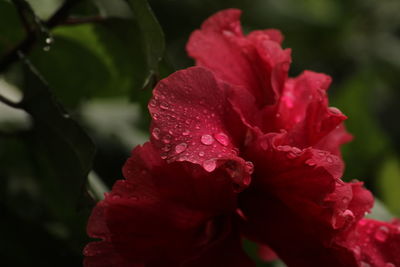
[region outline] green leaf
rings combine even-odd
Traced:
[[[387,137],[379,126],[376,115],[373,112],[373,104],[376,104],[376,99],[372,98],[372,94],[375,87],[376,81],[373,73],[359,73],[344,83],[340,90],[331,103],[340,109],[348,118],[345,122],[348,131],[354,136],[354,140],[348,144],[344,146],[343,153],[345,161],[349,163],[346,167],[346,172],[345,177],[349,179],[356,178],[362,180],[375,178],[376,168],[381,165],[382,155],[390,151]]]
[[[97,97],[120,96],[130,96],[133,91],[137,92],[141,88],[146,77],[146,60],[142,48],[140,31],[134,20],[121,19],[113,18],[100,23],[90,23],[79,25],[59,27],[53,31],[55,43],[48,52],[44,51],[40,47],[35,50],[31,57],[33,63],[40,71],[55,91],[56,96],[67,106],[73,106],[88,98]]]
[[[16,44],[24,38],[25,34],[24,30],[21,23],[17,12],[15,8],[10,2],[0,1],[0,59],[8,51],[13,48]]]
[[[377,198],[375,198],[374,201],[374,205],[371,211],[371,213],[366,215],[367,218],[384,221],[389,221],[394,218],[393,214],[388,210],[384,203]]]
[[[56,220],[61,222],[67,226],[71,240],[78,243],[78,249],[85,237],[84,228],[86,217],[83,213],[78,216],[77,212],[79,205],[83,203],[82,198],[86,192],[86,187],[87,177],[92,165],[95,152],[95,147],[90,138],[78,124],[66,113],[58,102],[54,98],[46,84],[31,67],[26,70],[25,80],[24,97],[22,101],[22,107],[33,117],[33,128],[30,138],[30,142],[32,157],[36,165],[36,175],[39,180],[44,202],[47,207]]]
[[[148,68],[147,76],[144,82],[143,87],[149,84],[153,78],[153,75],[158,75],[158,64],[162,59],[165,52],[165,41],[164,34],[160,25],[157,20],[148,3],[147,0],[127,0],[131,7],[133,11],[137,21],[140,29],[142,33],[144,46],[146,51],[146,56]]]
[[[397,216],[400,216],[400,205],[399,207],[400,200],[400,196],[399,192],[400,188],[400,161],[399,157],[393,155],[388,157],[384,160],[377,179],[376,181],[378,189],[379,189],[382,200],[386,204],[387,208]]]

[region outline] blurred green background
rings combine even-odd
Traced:
[[[360,179],[382,201],[371,215],[384,220],[400,215],[400,107],[397,103],[400,99],[400,0],[249,0],[150,0],[151,11],[145,0],[29,0],[0,0],[0,256],[4,266],[81,266],[83,246],[88,242],[85,232],[85,225],[92,206],[116,180],[122,178],[121,167],[133,147],[146,141],[148,137],[149,117],[146,107],[154,83],[175,70],[193,65],[193,61],[186,56],[185,44],[191,32],[200,26],[201,22],[215,12],[225,8],[235,7],[243,10],[242,21],[245,32],[256,29],[277,28],[285,35],[284,47],[292,48],[293,62],[290,75],[296,75],[306,69],[327,73],[333,77],[333,83],[329,92],[331,105],[338,107],[349,117],[346,123],[348,129],[356,138],[343,148],[346,165],[345,180]],[[254,255],[254,245],[246,244],[248,252]],[[86,190],[86,178],[89,174],[89,191]],[[273,266],[283,266],[279,261]],[[260,262],[258,266],[268,266]]]

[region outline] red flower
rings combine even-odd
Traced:
[[[84,249],[85,259],[84,265],[89,267],[160,266],[223,266],[253,266],[247,255],[242,250],[237,225],[233,220],[232,213],[236,207],[236,195],[233,191],[232,183],[223,170],[217,169],[210,173],[206,171],[201,167],[187,162],[180,162],[168,164],[160,158],[159,152],[155,150],[151,143],[147,143],[142,147],[138,147],[132,152],[132,156],[126,163],[123,170],[126,180],[117,181],[112,190],[94,209],[88,223],[88,233],[91,237],[103,239],[100,241],[91,243]]]
[[[112,191],[93,211],[88,227],[89,235],[103,240],[87,245],[85,266],[252,266],[251,262],[241,249],[240,234],[264,246],[271,247],[288,266],[379,266],[386,264],[400,264],[398,249],[400,235],[398,225],[362,219],[372,206],[373,198],[360,182],[346,183],[341,180],[343,165],[339,150],[339,146],[350,139],[342,123],[346,118],[339,110],[329,107],[326,92],[331,80],[327,75],[307,71],[295,78],[288,78],[291,51],[281,49],[282,35],[276,30],[255,31],[246,36],[241,31],[239,19],[240,11],[231,9],[219,12],[204,22],[201,29],[193,33],[187,47],[189,54],[195,58],[198,66],[177,72],[160,82],[154,90],[149,109],[152,116],[151,142],[134,150],[124,169],[125,180],[117,182]]]

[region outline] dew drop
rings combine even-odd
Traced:
[[[233,31],[223,30],[223,32],[222,32],[224,36],[230,37],[234,36],[234,33],[232,32]]]
[[[165,144],[162,148],[162,150],[166,152],[170,151],[171,147],[171,145],[169,144]]]
[[[49,45],[53,43],[54,42],[54,38],[50,36],[51,37],[47,37],[45,40],[46,44],[50,44]]]
[[[190,134],[189,130],[186,130],[182,132],[182,135],[186,136]]]
[[[214,142],[214,138],[210,135],[209,134],[205,134],[201,136],[201,143],[203,143],[205,145],[210,145]]]
[[[229,143],[229,138],[226,134],[222,133],[218,133],[214,135],[215,138],[218,142],[224,146],[227,146]]]
[[[162,159],[166,159],[168,155],[167,153],[162,153],[161,156]]]
[[[159,114],[158,113],[154,113],[152,116],[154,120],[158,120],[159,118]]]
[[[158,128],[154,128],[152,132],[152,136],[157,140],[161,139],[160,138],[160,129]]]
[[[169,105],[167,103],[163,102],[160,104],[160,108],[165,110],[169,109]]]
[[[202,157],[206,154],[202,151],[201,151],[197,154]]]
[[[331,113],[339,115],[341,114],[341,111],[335,107],[330,107],[328,108]]]
[[[168,135],[165,135],[162,139],[163,142],[167,144],[170,143],[171,139],[171,136],[167,134]]]
[[[365,262],[362,261],[361,263],[361,267],[371,267],[371,265],[369,263]]]
[[[98,254],[97,251],[93,249],[89,249],[89,248],[90,247],[86,246],[83,251],[83,254],[88,257],[92,257],[97,255]]]
[[[386,240],[388,237],[389,233],[389,229],[385,226],[380,226],[375,233],[375,239],[382,242],[386,241]]]
[[[254,164],[250,161],[246,161],[246,168],[250,175],[251,174],[252,174],[254,170]]]
[[[326,159],[327,162],[332,163],[333,161],[332,157],[331,156],[327,156]]]
[[[114,200],[117,200],[121,198],[120,195],[116,194],[114,194],[110,197]]]
[[[349,198],[347,197],[343,197],[342,199],[342,203],[346,205],[349,203]]]
[[[153,99],[151,99],[149,103],[151,107],[156,107],[157,105],[156,101],[153,97]]]
[[[187,144],[185,143],[182,143],[178,144],[175,148],[175,152],[179,154],[180,153],[181,153],[187,149]]]
[[[385,267],[396,267],[395,264],[389,262],[385,264]]]
[[[207,172],[211,172],[215,170],[216,166],[216,161],[214,159],[210,159],[203,162],[203,167]]]

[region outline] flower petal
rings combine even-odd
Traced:
[[[280,90],[279,86],[282,85],[287,74],[288,66],[290,62],[290,50],[285,51],[280,48],[280,44],[283,38],[279,31],[275,30],[256,31],[252,33],[247,37],[243,35],[239,19],[241,11],[234,9],[228,9],[217,13],[205,21],[200,30],[195,31],[191,36],[187,46],[188,54],[196,60],[196,65],[206,67],[213,71],[217,78],[235,86],[239,86],[252,93],[255,97],[259,106],[274,103],[277,98],[277,94]]]
[[[162,80],[153,91],[153,97],[150,102],[149,109],[153,119],[151,130],[152,134],[151,141],[162,151],[162,157],[169,162],[180,161],[185,161],[201,165],[206,171],[211,172],[220,167],[230,173],[233,180],[240,188],[246,187],[250,181],[250,172],[244,160],[237,156],[238,136],[243,135],[244,127],[228,102],[229,86],[216,80],[211,72],[198,66],[185,70],[179,71]]]
[[[325,151],[317,150],[312,148],[302,149],[285,145],[280,145],[280,141],[285,139],[285,133],[279,134],[269,134],[259,139],[255,138],[253,143],[249,145],[246,156],[254,162],[255,166],[252,185],[240,195],[239,206],[244,215],[242,221],[243,229],[249,239],[270,246],[288,266],[357,266],[356,259],[354,255],[342,242],[353,227],[354,223],[362,217],[372,206],[372,198],[370,193],[361,187],[360,183],[347,184],[339,180],[342,173],[342,162],[339,158]]]
[[[124,167],[124,174],[128,180],[120,180],[116,182],[111,192],[96,206],[89,220],[88,233],[91,237],[103,239],[100,241],[91,243],[84,249],[85,259],[85,266],[131,266],[185,266],[186,262],[220,262],[213,249],[222,250],[216,244],[226,242],[223,240],[233,238],[237,233],[233,227],[224,227],[231,224],[230,212],[235,209],[236,195],[232,187],[230,178],[223,172],[218,170],[211,174],[205,171],[199,166],[185,162],[177,162],[169,164],[162,160],[157,160],[157,153],[150,143],[146,143],[143,147],[136,148]],[[238,255],[238,264],[232,266],[245,266],[239,262],[248,262],[248,257],[243,253]],[[236,238],[237,242],[229,247],[236,252],[241,251],[240,240]]]
[[[400,265],[400,224],[394,220],[392,223],[382,222],[369,219],[363,219],[358,222],[356,229],[352,238],[349,242],[350,247],[357,257],[359,261],[360,266],[375,266],[392,267]]]

